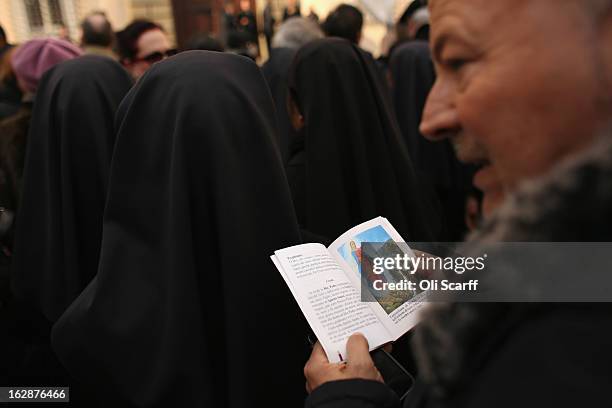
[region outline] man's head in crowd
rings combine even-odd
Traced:
[[[229,15],[234,15],[236,11],[235,5],[232,0],[228,2],[226,2],[224,6],[224,12]]]
[[[362,12],[354,6],[343,4],[335,9],[327,18],[323,25],[323,29],[327,36],[339,37],[344,38],[358,45],[361,39],[364,18]]]
[[[169,39],[163,29],[159,24],[146,20],[136,20],[131,23],[123,30],[117,33],[117,42],[120,61],[128,70],[135,79],[139,79],[153,64],[163,59],[176,53],[176,50],[172,49]]]
[[[399,19],[396,25],[396,33],[397,41],[400,43],[412,40],[422,40],[426,41],[429,39],[430,23],[430,19],[428,7],[425,5],[426,1],[422,0],[418,0],[411,3],[409,6]]]
[[[93,12],[84,19],[81,25],[82,33],[81,42],[81,46],[86,47],[90,46],[101,47],[110,49],[113,45],[115,37],[112,26],[104,12]]]
[[[482,165],[474,180],[475,185],[485,192],[485,200],[498,198],[500,190],[511,191],[521,182],[544,174],[562,159],[584,149],[612,118],[612,1],[608,0],[431,0],[431,47],[437,73],[437,79],[427,101],[421,126],[422,133],[432,140],[451,139],[461,160]]]
[[[283,23],[274,35],[272,42],[272,48],[286,48],[297,49],[310,42],[325,37],[319,25],[315,22],[308,18],[300,17],[293,17]]]
[[[247,12],[251,11],[251,4],[250,0],[240,0],[240,11],[243,12]]]
[[[82,55],[82,50],[75,45],[67,41],[55,38],[38,38],[26,42],[17,47],[11,56],[11,65],[19,86],[24,95],[31,95],[35,94],[40,80],[45,73],[54,66],[64,61],[75,58]]]
[[[203,50],[207,51],[224,52],[225,48],[222,42],[216,38],[208,34],[201,33],[194,36],[189,42],[185,50]]]

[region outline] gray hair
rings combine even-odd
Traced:
[[[410,20],[414,22],[418,27],[422,27],[423,25],[430,24],[430,13],[427,5],[416,10],[411,17]]]
[[[286,48],[297,49],[310,42],[324,37],[323,32],[317,23],[307,18],[299,17],[294,17],[289,19],[281,25],[278,31],[274,36],[272,42],[272,48]]]

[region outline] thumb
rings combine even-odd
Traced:
[[[347,360],[348,364],[353,365],[369,365],[373,364],[372,358],[369,353],[369,347],[367,339],[361,334],[357,333],[349,337],[347,344]]]

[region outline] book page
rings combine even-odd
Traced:
[[[413,252],[398,233],[385,218],[378,217],[353,228],[341,236],[328,247],[329,251],[332,256],[347,273],[354,286],[359,288],[361,300],[368,304],[381,322],[392,336],[396,340],[417,324],[420,309],[425,305],[426,292],[391,290],[385,291],[373,289],[373,283],[377,280],[392,283],[410,277],[402,275],[399,271],[385,271],[379,275],[375,275],[370,272],[367,276],[362,276],[362,242],[377,243],[372,246],[371,250],[375,252],[374,256],[385,257],[405,254],[414,258]]]
[[[346,358],[346,342],[353,333],[361,333],[368,339],[371,351],[391,341],[391,336],[366,303],[361,302],[359,291],[347,277],[345,273],[322,244],[305,244],[277,251],[271,258],[280,271],[331,362],[340,362]]]

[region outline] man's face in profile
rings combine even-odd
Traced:
[[[430,139],[450,138],[454,144],[460,160],[484,165],[475,177],[474,184],[487,194],[515,188],[520,181],[543,174],[563,157],[586,146],[595,134],[610,118],[609,58],[601,50],[612,47],[606,17],[596,21],[595,13],[587,12],[589,0],[431,0],[431,45],[438,78],[427,101],[421,131]]]

